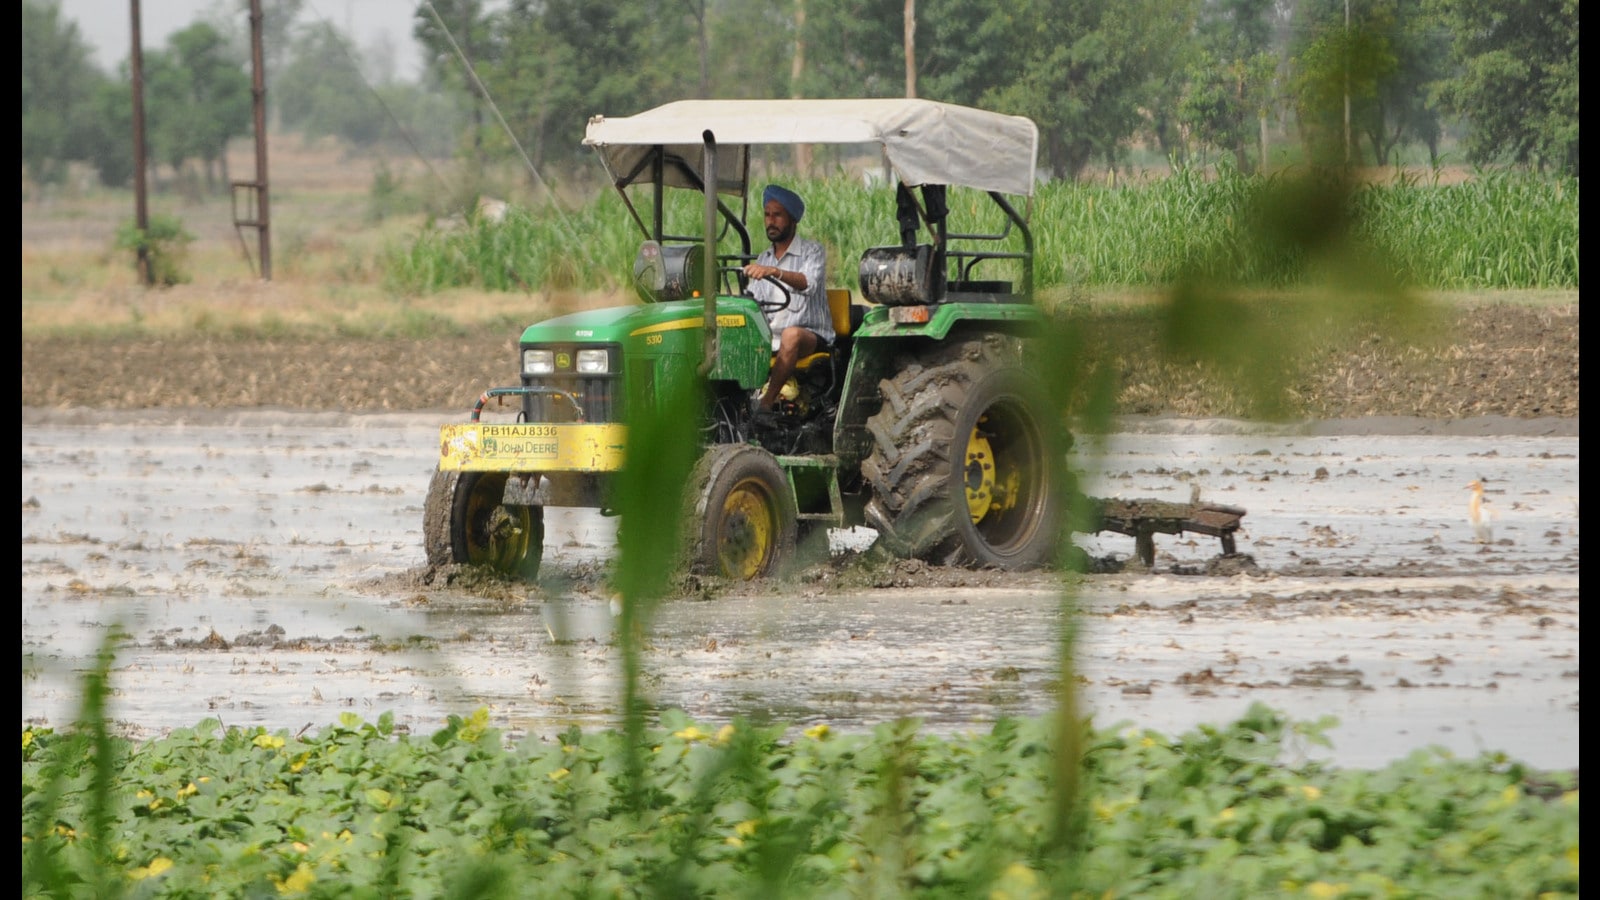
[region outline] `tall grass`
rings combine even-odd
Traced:
[[[1579,195],[1577,178],[1544,178],[1505,172],[1480,173],[1470,182],[1445,184],[1407,176],[1390,185],[1356,193],[1357,219],[1366,237],[1385,252],[1392,265],[1409,281],[1424,286],[1448,289],[1509,288],[1579,288]]]
[[[1382,260],[1400,283],[1419,289],[1577,289],[1579,282],[1579,181],[1515,171],[1483,172],[1457,183],[1403,174],[1381,182],[1344,185],[1339,176],[1292,172],[1259,176],[1181,168],[1163,179],[1117,186],[1063,182],[1043,184],[1032,201],[1031,220],[1036,243],[1037,287],[1162,288],[1188,277],[1222,278],[1236,285],[1268,289],[1302,286],[1320,276],[1308,270],[1304,241],[1314,235],[1287,233],[1293,222],[1345,236],[1367,259]],[[503,223],[476,222],[456,230],[424,229],[411,243],[392,246],[384,267],[395,290],[424,294],[453,287],[516,290],[568,287],[600,289],[624,287],[641,234],[609,190],[572,212],[515,212]],[[830,247],[830,284],[856,289],[858,256],[867,247],[898,243],[893,189],[839,177],[796,183],[808,205],[801,231]],[[952,190],[953,222],[970,231],[997,231],[1005,223],[984,198]],[[694,234],[699,213],[694,197],[683,197],[668,212],[679,234]],[[1297,203],[1316,206],[1322,219],[1287,217],[1282,210]],[[758,201],[751,203],[753,251],[764,246]],[[735,252],[726,239],[719,251]]]

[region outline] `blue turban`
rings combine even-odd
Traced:
[[[789,214],[792,220],[797,223],[802,219],[805,207],[803,200],[795,193],[781,186],[774,184],[768,184],[765,189],[763,195],[763,206],[768,202],[775,200],[780,203]]]

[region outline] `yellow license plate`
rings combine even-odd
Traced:
[[[442,426],[440,433],[440,469],[461,471],[604,472],[619,470],[622,466],[627,426],[620,424],[507,424],[463,423]]]

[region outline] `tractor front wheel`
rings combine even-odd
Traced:
[[[482,566],[508,577],[536,580],[541,563],[544,540],[543,506],[503,505],[507,474],[498,472],[464,472],[437,470],[431,480],[424,508],[424,544],[429,565],[439,566],[452,563]]]
[[[794,555],[797,537],[797,510],[786,475],[772,453],[750,444],[719,444],[710,447],[694,469],[686,502],[688,508],[688,560],[693,571],[743,581],[776,576]]]

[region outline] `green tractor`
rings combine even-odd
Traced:
[[[625,118],[594,117],[585,133],[643,235],[632,272],[642,303],[561,316],[528,326],[519,339],[520,385],[484,391],[468,422],[442,426],[439,464],[425,503],[424,538],[430,564],[479,564],[509,575],[536,577],[542,554],[546,505],[611,510],[611,482],[626,463],[628,404],[667,394],[663,386],[695,380],[703,397],[701,455],[686,490],[686,562],[703,573],[744,580],[774,576],[790,562],[804,539],[827,529],[865,525],[891,553],[941,564],[1023,569],[1050,563],[1058,549],[1071,493],[1064,459],[1066,436],[1041,384],[1037,337],[1045,318],[1033,304],[1033,239],[1027,216],[1034,180],[1038,129],[1029,119],[921,99],[681,101]],[[828,291],[837,339],[802,362],[774,417],[753,415],[749,397],[766,382],[774,348],[772,331],[741,270],[758,252],[745,221],[760,221],[759,203],[750,211],[752,154],[769,145],[854,145],[874,154],[896,179],[896,216],[881,246],[831,249],[859,260],[857,289]],[[515,423],[482,422],[485,403],[519,401]],[[958,209],[973,217],[982,203],[989,228],[959,221]],[[685,226],[683,191],[699,197]]]

